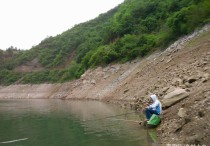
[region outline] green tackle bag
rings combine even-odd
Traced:
[[[155,114],[153,114],[147,123],[148,127],[152,127],[150,128],[154,127],[157,127],[161,120],[159,116]]]

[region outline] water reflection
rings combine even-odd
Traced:
[[[61,146],[70,145],[83,145],[90,146],[95,145],[106,146],[110,145],[121,146],[132,145],[147,146],[156,145],[156,134],[154,130],[150,131],[139,127],[138,122],[142,117],[138,114],[132,111],[115,106],[95,101],[73,101],[51,100],[5,100],[0,102],[0,140],[3,141],[18,138],[28,137],[28,141],[18,142],[24,145],[37,145],[41,146],[48,145],[63,145]]]

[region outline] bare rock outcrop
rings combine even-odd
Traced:
[[[163,108],[167,108],[171,106],[180,101],[189,96],[189,92],[188,94],[185,89],[177,88],[176,89],[165,96],[164,96],[162,101],[163,105]]]

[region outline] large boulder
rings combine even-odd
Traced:
[[[166,108],[171,106],[177,103],[188,96],[189,96],[189,95],[188,91],[187,93],[185,89],[177,88],[175,90],[171,92],[164,96],[163,101],[162,99],[162,104],[163,108]]]

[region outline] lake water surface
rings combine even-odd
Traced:
[[[95,101],[73,101],[51,100],[43,100],[0,100],[0,146],[151,146],[156,145],[156,134],[154,130],[149,130],[141,128],[137,123],[144,118],[133,111],[127,109],[123,109],[113,105]]]

